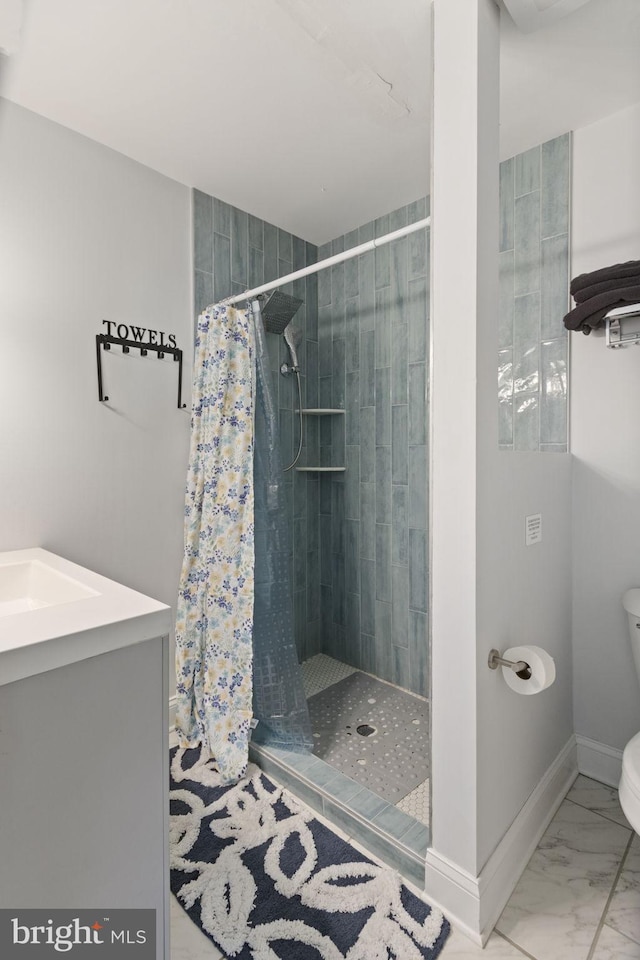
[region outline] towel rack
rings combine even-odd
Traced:
[[[633,324],[634,329],[630,330],[628,326],[625,332],[623,332],[623,321],[640,318],[640,304],[632,304],[610,310],[605,316],[605,342],[607,347],[613,349],[622,348],[632,344],[640,344],[640,322]]]
[[[180,410],[185,408],[186,404],[182,403],[182,368],[183,352],[180,348],[114,337],[106,334],[96,334],[96,352],[99,402],[104,402],[109,400],[108,396],[104,394],[101,357],[102,349],[109,351],[113,345],[122,347],[122,352],[126,354],[133,348],[140,351],[140,356],[146,356],[149,351],[157,353],[159,359],[164,358],[165,354],[172,355],[174,360],[178,363],[178,389],[177,406]]]

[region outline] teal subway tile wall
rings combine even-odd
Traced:
[[[327,462],[347,464],[345,473],[321,475],[319,497],[323,652],[425,696],[429,692],[427,584],[428,580],[428,385],[429,230],[422,230],[332,268],[318,275],[320,386],[335,406],[346,406],[346,417],[321,424],[321,445],[329,452]],[[319,260],[428,216],[429,198],[421,198],[318,248]]]
[[[569,303],[569,231],[571,136],[566,134],[500,163],[500,286],[498,364],[499,441],[500,449],[518,451],[566,452],[568,441],[568,337],[562,321]]]
[[[305,418],[301,466],[346,466],[345,473],[288,473],[285,478],[290,515],[290,550],[296,644],[301,661],[322,652],[426,696],[429,684],[427,587],[428,535],[428,365],[429,235],[423,230],[283,288],[305,301],[291,323],[305,332],[301,353],[303,406],[345,409],[345,415]],[[196,314],[211,303],[428,216],[429,201],[425,197],[318,247],[194,189],[194,289]],[[279,375],[279,364],[288,358],[282,336],[267,335],[278,402],[283,460],[293,456],[298,440],[297,400],[292,380]]]
[[[199,191],[193,190],[194,266],[194,306],[196,315],[209,304],[299,269],[317,260],[317,247],[271,224]],[[285,498],[290,514],[288,523],[290,564],[296,644],[300,660],[306,659],[322,651],[320,578],[319,485],[318,475],[292,471],[284,474]],[[303,406],[318,406],[318,276],[311,276],[282,287],[283,291],[304,301],[292,321],[293,326],[302,330],[304,335],[299,352]],[[283,337],[267,333],[274,389],[278,404],[280,433],[283,461],[292,459],[298,444],[297,392],[294,378],[279,375],[280,364],[289,359]],[[316,462],[319,455],[319,432],[316,418],[306,418],[302,464]]]

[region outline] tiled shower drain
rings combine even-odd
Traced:
[[[308,700],[314,739],[314,754],[390,802],[397,803],[428,777],[429,733],[427,702],[407,692],[362,673],[356,672],[312,697]]]

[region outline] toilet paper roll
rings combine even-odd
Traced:
[[[531,677],[527,679],[520,678],[511,668],[502,666],[502,670],[504,678],[509,687],[517,693],[527,695],[536,694],[547,688],[554,682],[556,674],[554,659],[542,647],[531,645],[522,646],[515,646],[504,651],[502,658],[514,661],[525,661],[531,669]]]

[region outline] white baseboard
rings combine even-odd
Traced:
[[[609,746],[580,735],[576,735],[577,747],[577,761],[579,773],[613,787],[618,788],[622,770],[622,761],[623,751]]]
[[[480,899],[479,878],[475,877],[436,851],[433,847],[428,847],[426,856],[425,877],[425,893],[429,902],[443,912],[454,926],[479,946],[483,946],[479,921],[479,909]]]
[[[541,837],[572,784],[578,772],[576,756],[576,739],[572,735],[544,775],[518,814],[478,876],[474,877],[446,859],[433,848],[427,850],[425,888],[428,898],[444,911],[452,923],[477,944],[485,944]]]
[[[577,766],[575,737],[572,735],[545,773],[480,873],[480,910],[481,932],[483,943],[487,940],[529,860],[553,817],[574,782],[578,772]]]

